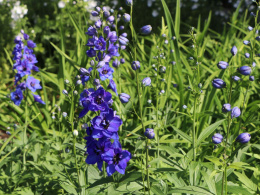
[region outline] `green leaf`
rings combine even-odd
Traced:
[[[60,185],[64,190],[70,194],[73,194],[78,195],[78,194],[75,188],[74,189],[72,184],[68,184],[60,182]]]
[[[198,195],[214,195],[214,194],[207,190],[201,187],[193,186],[184,186],[186,187],[175,188],[168,192],[168,194],[177,193],[193,194]]]

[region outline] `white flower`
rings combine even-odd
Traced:
[[[58,7],[62,9],[63,8],[64,8],[66,4],[64,3],[66,2],[60,1],[58,3]]]
[[[13,9],[11,11],[11,18],[15,21],[16,21],[24,17],[24,14],[25,16],[28,12],[27,5],[21,5],[20,7],[20,1],[17,1],[14,5]]]

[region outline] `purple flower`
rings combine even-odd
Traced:
[[[115,82],[111,79],[107,88],[110,89],[116,93],[116,95],[118,95],[116,86]]]
[[[124,103],[130,102],[129,101],[131,97],[129,96],[131,95],[129,95],[125,93],[121,93],[119,96],[121,102]]]
[[[21,80],[22,77],[18,72],[15,76],[15,85],[17,85],[17,82]]]
[[[88,32],[86,32],[87,35],[92,36],[97,34],[97,30],[93,27],[91,25],[88,29]]]
[[[221,79],[217,78],[218,79],[214,79],[212,82],[212,85],[213,87],[218,89],[226,87],[226,83]]]
[[[131,65],[132,69],[135,70],[140,69],[140,62],[138,61],[133,61]]]
[[[106,43],[105,39],[101,36],[100,35],[99,39],[94,41],[94,50],[96,50],[105,51],[106,49]]]
[[[223,136],[221,134],[217,133],[215,133],[212,137],[212,142],[215,144],[220,144],[222,142]]]
[[[242,79],[241,78],[237,76],[232,76],[232,78],[234,81],[238,81]]]
[[[95,41],[99,40],[98,39],[96,36],[92,36],[94,37],[88,39],[87,42],[86,46],[93,47],[95,46]]]
[[[127,166],[127,162],[131,159],[131,153],[126,150],[122,150],[121,148],[117,148],[119,149],[114,149],[113,152],[109,151],[104,154],[104,158],[108,164],[107,168],[107,172],[108,176],[110,176],[116,171],[122,174],[125,174],[125,170]]]
[[[36,46],[36,42],[35,44],[32,40],[28,40],[27,42],[27,46],[30,48],[35,48]]]
[[[32,54],[33,52],[33,50],[28,48],[27,46],[24,46],[24,54]]]
[[[42,89],[41,84],[40,86],[40,81],[31,76],[29,76],[26,81],[26,87],[32,91],[32,92],[36,92],[37,89]]]
[[[231,50],[231,53],[234,57],[237,53],[237,51],[238,51],[236,46],[233,46]]]
[[[104,11],[103,14],[105,18],[109,17],[110,16],[110,12],[106,11]],[[109,20],[109,22],[110,22],[110,21]]]
[[[228,63],[224,61],[220,61],[217,65],[219,69],[225,69],[230,65]]]
[[[107,19],[108,22],[113,23],[115,19],[116,18],[112,15],[113,16],[109,16]]]
[[[143,79],[142,84],[145,86],[150,86],[151,85],[151,81],[150,77],[147,77]]]
[[[232,107],[231,113],[231,117],[232,119],[235,118],[239,117],[241,113],[240,109],[238,107],[234,107],[233,109]]]
[[[33,93],[34,101],[37,102],[38,102],[45,105],[45,103],[41,98],[39,95],[34,95]]]
[[[112,62],[112,66],[116,68],[118,68],[120,64],[120,61],[117,59],[116,59]]]
[[[130,22],[131,16],[129,14],[125,13],[123,16],[123,17],[124,22],[128,22],[126,23]]]
[[[29,63],[29,61],[25,59],[24,59],[20,62],[22,63],[18,66],[16,66],[16,68],[21,77],[26,76],[24,75],[29,75],[31,74],[31,70],[33,66],[33,64]]]
[[[126,5],[130,6],[133,5],[133,1],[131,0],[125,0]]]
[[[149,139],[153,139],[155,136],[154,130],[150,128],[147,128],[145,131],[144,135]]]
[[[110,30],[109,26],[105,26],[103,30],[104,34],[108,35],[110,31]]]
[[[113,44],[109,42],[108,53],[108,54],[110,57],[117,56],[117,57],[121,55],[118,53],[118,46]]]
[[[121,36],[120,35],[118,40],[121,45],[127,45],[129,41],[126,37]]]
[[[247,66],[243,66],[237,69],[238,70],[240,74],[245,75],[250,75],[252,70],[251,71],[251,67]]]
[[[23,54],[23,58],[27,60],[29,63],[34,64],[38,63],[38,62],[34,54]]]
[[[254,81],[255,80],[254,76],[249,76],[249,80],[252,81]]]
[[[142,34],[146,35],[150,34],[152,30],[152,26],[150,25],[146,25],[144,26],[143,26],[140,30]]]
[[[86,53],[88,57],[95,57],[96,55],[96,51],[92,48],[89,49],[89,51],[88,49]]]
[[[113,43],[116,42],[118,37],[117,38],[117,34],[116,31],[111,31],[110,33],[109,31],[108,38],[110,41],[111,42]]]
[[[94,17],[99,15],[99,12],[96,11],[92,11],[91,13],[92,17],[93,15]]]
[[[99,138],[106,137],[114,139],[118,139],[118,135],[117,133],[119,129],[119,128],[122,124],[122,121],[119,116],[115,115],[115,112],[111,109],[104,110],[106,111],[100,113],[100,116],[96,116],[91,122],[91,123],[93,127],[92,137],[95,138]]]
[[[99,27],[100,29],[102,25],[102,21],[100,19],[95,22],[95,27],[99,29]]]
[[[88,70],[84,69],[84,72],[82,68],[81,70],[82,74],[83,72],[85,73],[80,75],[83,86],[85,86],[85,82],[87,82],[89,80],[91,72],[93,69],[91,66]]]
[[[19,106],[23,98],[23,94],[21,89],[19,88],[17,89],[15,90],[17,91],[12,92],[11,95],[11,99],[14,103],[15,105]]]
[[[23,82],[19,84],[19,86],[18,84],[16,88],[18,89],[19,87],[23,92],[26,88],[26,84],[27,83]]]
[[[225,103],[222,107],[222,112],[225,113],[232,111],[231,110],[231,106],[228,102],[226,105]]]
[[[120,61],[121,64],[124,64],[125,63],[125,59],[123,58],[121,58]]]
[[[252,136],[248,133],[241,133],[236,139],[236,141],[245,144],[243,143],[248,143],[250,141],[251,137]]]
[[[114,72],[113,68],[112,68],[107,64],[102,67],[98,69],[97,69],[99,73],[100,77],[101,80],[103,81],[107,79],[111,80],[113,77],[113,72]]]

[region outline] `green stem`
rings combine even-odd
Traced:
[[[75,163],[77,171],[79,186],[80,184],[80,175],[77,161],[76,146],[75,147],[76,141],[76,136],[74,136],[73,141],[73,150],[75,158]]]
[[[193,118],[193,134],[192,132],[193,136],[192,134],[193,140],[193,161],[196,162],[196,111],[197,99],[197,95],[195,95],[194,105]],[[193,180],[193,185],[196,185],[196,172],[194,169]]]
[[[139,81],[139,75],[138,71],[140,70],[136,70],[136,76],[137,90],[139,103],[140,113],[140,117],[143,130],[145,133],[145,127],[143,121],[142,107],[141,98],[140,90]],[[150,195],[150,187],[149,176],[148,161],[149,154],[148,153],[148,138],[146,141],[146,166],[147,182],[148,194]]]
[[[28,116],[27,118],[28,114],[28,100],[27,102],[28,96],[28,91],[26,94],[26,99],[25,97],[26,102],[25,111],[25,126],[23,136],[23,147],[24,145],[23,152],[23,170],[25,170],[26,162],[26,149],[25,145],[26,147],[25,141],[26,143],[27,126],[28,120],[27,122]]]

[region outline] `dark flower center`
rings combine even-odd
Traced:
[[[105,129],[107,130],[110,124],[109,125],[109,120],[108,122],[105,118],[103,121],[104,126],[103,124],[104,128]]]
[[[28,70],[27,69],[24,65],[23,70],[24,71]]]
[[[18,100],[20,99],[18,95],[15,95],[15,99]]]
[[[101,104],[103,102],[102,97],[98,96],[97,95],[96,100],[97,104]]]
[[[109,72],[107,70],[103,70],[102,73],[103,74],[107,74]]]
[[[117,155],[114,155],[113,159],[113,163],[116,164],[118,164],[120,160],[120,154],[115,154]]]
[[[36,84],[32,82],[30,83],[31,87],[34,87],[35,85]]]

